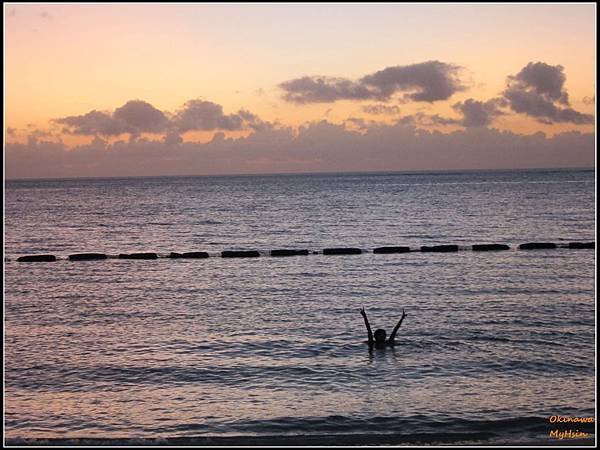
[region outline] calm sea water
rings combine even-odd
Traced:
[[[395,174],[304,175],[28,181],[6,181],[5,196],[5,433],[10,438],[149,437],[402,433],[486,433],[511,442],[549,435],[551,415],[595,416],[595,250],[516,250],[518,244],[531,241],[595,241],[595,172],[590,170]],[[113,259],[85,262],[17,263],[17,255],[51,252],[62,258],[76,252],[209,251],[214,256],[222,250],[296,248],[315,250],[335,246],[357,246],[367,250],[381,245],[471,244],[499,242],[511,245],[510,251],[337,256],[314,255],[283,258],[172,260],[137,261]],[[369,353],[359,308],[365,305],[373,327],[393,328],[404,307],[408,315],[398,335],[398,347]]]

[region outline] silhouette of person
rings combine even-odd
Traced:
[[[386,331],[383,329],[377,329],[373,334],[364,308],[364,306],[360,312],[364,319],[368,334],[368,338],[369,348],[371,349],[374,347],[378,349],[383,349],[387,347],[391,347],[395,346],[395,337],[406,315],[403,308],[402,316],[394,328],[388,340],[386,340]]]

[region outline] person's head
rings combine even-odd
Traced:
[[[377,329],[374,333],[374,338],[376,342],[381,343],[385,342],[386,338],[386,331],[383,329]]]

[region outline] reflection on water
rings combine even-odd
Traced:
[[[280,431],[292,432],[309,418],[344,416],[339,430],[361,430],[354,421],[384,416],[401,418],[421,414],[420,427],[443,418],[502,419],[517,415],[533,416],[593,408],[594,354],[593,252],[579,253],[556,249],[553,259],[561,271],[548,264],[548,251],[525,255],[515,251],[484,257],[471,252],[433,256],[447,263],[425,267],[408,263],[415,255],[365,255],[355,259],[337,258],[308,260],[302,270],[310,272],[312,261],[320,261],[316,270],[328,274],[315,284],[310,277],[297,277],[296,260],[259,259],[251,262],[214,259],[210,264],[173,264],[168,260],[151,261],[143,270],[131,271],[133,265],[114,260],[78,265],[58,261],[52,270],[35,264],[26,272],[18,262],[7,264],[7,286],[21,286],[21,292],[9,290],[6,306],[6,354],[7,430],[12,435],[44,436],[53,435],[118,436],[148,433],[187,435],[206,433],[264,432],[262,425],[252,429],[249,423],[286,417]],[[405,307],[409,315],[399,331],[397,347],[369,352],[364,324],[358,310],[366,302],[373,327],[386,326]],[[343,277],[362,267],[366,278]],[[505,266],[524,276],[506,277]],[[431,275],[427,285],[422,282],[424,269]],[[400,265],[405,275],[395,278]],[[484,278],[486,289],[476,289]]]
[[[77,251],[205,250],[213,242],[222,242],[213,249],[291,247],[321,248],[339,243],[367,247],[394,244],[508,242],[513,250],[481,254],[467,251],[454,254],[417,253],[339,257],[313,256],[282,258],[132,261],[113,259],[89,262],[5,263],[5,333],[6,431],[8,436],[46,437],[61,436],[109,437],[262,434],[481,431],[547,433],[546,418],[554,414],[586,416],[594,414],[594,250],[515,251],[514,244],[530,240],[594,240],[593,174],[582,172],[492,174],[397,176],[196,178],[22,183],[7,186],[7,255],[47,251],[63,255]],[[372,328],[392,329],[405,307],[408,316],[397,334],[397,347],[369,352],[366,331],[359,310],[365,305]]]

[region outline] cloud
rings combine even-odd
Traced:
[[[168,126],[169,121],[164,113],[145,101],[137,100],[132,100],[115,110],[112,116],[114,120],[122,123],[127,132],[134,133],[148,132],[151,133],[159,133],[164,131]]]
[[[405,98],[419,102],[431,102],[447,99],[457,92],[466,89],[459,77],[462,67],[438,61],[428,61],[422,63],[405,66],[388,67],[371,75],[367,75],[361,79],[361,83],[374,89],[382,94],[383,98],[389,98],[397,91],[416,91],[405,95]]]
[[[244,128],[248,128],[254,131],[258,131],[273,128],[274,124],[270,122],[264,121],[255,114],[246,110],[240,109],[237,114],[243,119]]]
[[[586,96],[582,98],[582,102],[586,105],[594,105],[595,103],[595,96]]]
[[[70,134],[87,135],[116,136],[125,133],[129,133],[135,135],[145,132],[154,133],[159,133],[165,131],[169,125],[169,121],[165,114],[148,103],[140,100],[131,100],[115,110],[114,113],[102,112],[94,110],[82,115],[54,119],[53,122],[64,125],[63,132]]]
[[[530,88],[538,94],[565,105],[569,105],[568,94],[563,88],[566,78],[563,72],[564,68],[562,65],[552,66],[542,62],[529,62],[517,75],[508,77],[510,81],[524,88]]]
[[[165,134],[165,135],[162,142],[167,145],[180,144],[184,141],[183,140],[179,132],[174,131],[170,131]]]
[[[376,97],[376,93],[371,91],[366,87],[357,82],[342,78],[315,76],[306,76],[285,82],[278,85],[286,92],[283,97],[286,101],[300,104],[309,103],[326,103],[333,102],[344,99],[355,100],[366,100]]]
[[[354,128],[359,130],[364,131],[368,130],[368,121],[362,118],[350,117],[346,119],[345,118],[344,124],[345,126],[350,125],[350,129]]]
[[[69,116],[61,118],[53,119],[53,122],[64,125],[63,132],[68,134],[85,135],[92,135],[115,136],[126,132],[124,126],[109,113],[93,110],[83,115],[75,116]]]
[[[542,62],[530,62],[518,74],[507,77],[507,87],[502,93],[503,103],[515,112],[525,114],[535,118],[540,122],[548,124],[566,122],[577,124],[590,124],[594,122],[593,116],[581,113],[569,107],[568,92],[563,88],[566,78],[561,65],[552,66]]]
[[[176,113],[173,119],[173,123],[180,132],[195,130],[201,131],[220,130],[234,131],[242,129],[243,123],[243,119],[239,114],[224,115],[222,106],[212,102],[197,99],[188,101],[181,110]]]
[[[399,92],[404,92],[403,99],[418,102],[431,102],[447,99],[457,92],[467,88],[459,77],[462,67],[438,61],[428,61],[411,65],[389,67],[363,77],[358,80],[351,80],[346,78],[318,76],[306,76],[280,83],[279,87],[284,91],[283,99],[289,102],[300,104],[311,103],[327,103],[339,100],[371,100],[386,101]]]
[[[453,126],[461,125],[461,120],[458,118],[445,117],[438,114],[427,114],[422,112],[418,112],[414,114],[403,116],[397,119],[396,123],[398,124],[409,125],[413,127],[425,128],[429,128],[433,126],[446,126],[455,125]]]
[[[506,114],[508,110],[534,117],[541,123],[550,124],[564,122],[579,124],[589,124],[594,122],[592,115],[580,113],[569,106],[569,97],[564,85],[566,78],[561,65],[553,66],[540,62],[527,64],[518,74],[507,77],[507,86],[500,97],[485,101],[469,99],[454,104],[453,109],[460,114],[462,118],[450,118],[437,115],[416,114],[414,118],[416,123],[424,126],[439,125],[459,125],[467,128],[474,127],[487,127],[498,117]]]
[[[416,123],[422,126],[440,125],[444,126],[449,125],[462,125],[462,120],[454,118],[443,117],[438,114],[431,115],[427,115],[422,113],[416,113]]]
[[[374,115],[396,115],[400,113],[400,109],[397,105],[374,104],[364,105],[360,108],[366,113]]]
[[[250,129],[255,131],[270,126],[270,124],[261,120],[257,115],[249,111],[242,109],[236,113],[230,114],[224,114],[222,106],[212,102],[197,99],[188,101],[181,110],[176,113],[172,120],[172,124],[179,132],[183,132],[195,130],[200,131],[212,131],[216,130],[231,131],[237,131]]]
[[[27,137],[29,143],[33,143],[37,142],[43,138],[54,138],[55,136],[50,132],[46,130],[37,129],[33,129],[35,130],[30,131]]]
[[[461,117],[445,117],[438,114],[428,114],[421,112],[408,116],[402,118],[403,122],[418,125],[422,127],[441,126],[461,126],[466,128],[483,127],[488,127],[496,117],[505,114],[501,109],[502,101],[497,98],[486,101],[476,100],[472,98],[456,103],[452,106],[455,111],[459,113]]]
[[[480,127],[473,127],[448,133],[418,129],[408,120],[402,119],[391,125],[362,123],[365,127],[361,132],[324,121],[307,124],[295,131],[287,127],[270,127],[236,139],[217,134],[212,141],[205,143],[182,141],[176,132],[171,132],[161,139],[140,138],[135,140],[111,142],[96,138],[92,143],[69,148],[63,142],[52,142],[43,138],[32,139],[25,143],[7,143],[5,147],[5,173],[7,178],[45,178],[91,176],[131,176],[290,172],[485,169],[547,167],[593,167],[595,163],[595,138],[593,133],[568,132],[549,137],[543,134],[523,135]]]
[[[112,113],[93,110],[83,115],[65,117],[54,119],[53,122],[63,125],[63,132],[69,134],[99,136],[110,137],[128,133],[136,137],[143,133],[159,133],[172,132],[183,133],[189,131],[212,131],[216,130],[235,131],[248,129],[257,130],[270,126],[269,122],[264,122],[257,115],[245,110],[241,110],[233,114],[224,114],[222,106],[209,101],[194,99],[185,103],[183,107],[174,114],[163,112],[147,102],[139,100],[130,100]]]
[[[465,127],[484,127],[490,125],[493,120],[497,117],[504,114],[500,109],[500,101],[496,99],[489,100],[484,102],[472,99],[468,99],[463,102],[459,102],[453,105],[454,109],[462,114],[463,117],[459,124]]]

